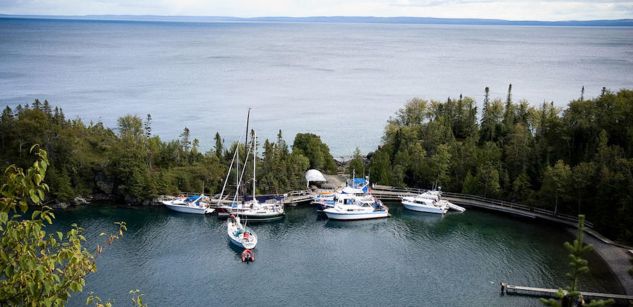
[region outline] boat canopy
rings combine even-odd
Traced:
[[[311,169],[306,172],[305,177],[307,182],[325,182],[327,181],[321,172],[315,169]]]

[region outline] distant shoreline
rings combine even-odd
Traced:
[[[338,23],[351,24],[407,24],[430,25],[454,25],[525,26],[570,27],[633,27],[633,19],[601,20],[576,20],[554,21],[522,20],[486,19],[464,18],[442,18],[420,17],[384,17],[362,16],[324,16],[302,17],[252,17],[248,18],[215,16],[170,16],[148,15],[54,15],[22,15],[0,14],[0,19],[14,19],[88,21],[119,21],[142,22],[168,22],[191,23],[309,23],[319,23],[334,24]]]

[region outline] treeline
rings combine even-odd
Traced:
[[[178,140],[165,141],[152,133],[150,114],[143,119],[130,115],[120,117],[115,131],[99,123],[85,123],[80,119],[67,119],[60,108],[51,106],[47,101],[36,100],[30,105],[17,105],[14,110],[6,106],[0,118],[0,169],[12,163],[25,168],[32,158],[28,150],[34,144],[39,144],[48,152],[50,163],[46,179],[51,191],[49,200],[67,202],[78,196],[93,196],[97,198],[123,200],[129,203],[142,203],[163,194],[176,194],[182,191],[212,194],[220,192],[230,162],[237,147],[240,146],[240,159],[245,160],[246,151],[243,144],[226,144],[217,132],[214,137],[214,147],[204,153],[200,148],[200,140],[191,138],[190,129],[184,128]],[[305,186],[304,172],[311,166],[331,171],[334,162],[327,146],[315,134],[297,134],[291,152],[279,131],[276,141],[265,140],[258,156],[258,193],[282,193]]]
[[[491,100],[487,87],[480,118],[474,99],[466,97],[439,102],[412,99],[388,121],[381,146],[368,156],[372,181],[386,185],[424,187],[441,186],[443,190],[503,199],[571,214],[584,213],[601,232],[623,241],[633,242],[633,178],[633,90],[624,90],[614,93],[604,89],[599,97],[587,100],[582,97],[569,103],[565,110],[545,102],[539,107],[532,106],[526,101],[514,102],[510,85],[505,100],[497,99]]]

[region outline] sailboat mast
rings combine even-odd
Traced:
[[[235,196],[236,200],[239,193],[239,185],[240,175],[239,177],[240,172],[239,163],[240,159],[239,154],[239,142],[237,142],[236,147],[236,153],[237,157],[236,164],[236,187]]]
[[[248,109],[247,118],[247,122],[245,134],[245,147],[247,146],[248,140],[249,125],[250,115],[251,108]]]
[[[253,132],[253,153],[254,151],[253,158],[253,199],[255,202],[256,183],[256,161],[257,153],[256,138],[256,134],[254,130]]]

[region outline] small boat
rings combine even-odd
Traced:
[[[421,194],[414,196],[407,196],[401,197],[401,202],[405,208],[411,210],[421,212],[433,213],[440,214],[444,214],[450,209],[454,209],[461,212],[465,212],[465,209],[442,199],[440,191],[428,191]]]
[[[323,210],[329,219],[338,220],[357,220],[366,219],[385,218],[389,216],[388,209],[381,201],[370,195],[361,197],[351,194],[337,194],[336,199],[336,203],[334,207]]]
[[[175,199],[171,200],[162,201],[163,204],[168,208],[174,211],[185,213],[200,214],[209,214],[214,212],[214,208],[210,208],[210,204],[207,197],[203,194],[199,195],[184,197],[179,197]]]
[[[255,257],[254,252],[250,249],[246,249],[242,252],[241,256],[242,262],[251,262],[255,261]]]
[[[256,247],[257,241],[257,235],[250,229],[241,224],[240,218],[237,216],[230,216],[227,222],[227,233],[229,238],[232,243],[239,247],[247,249],[252,249]]]

